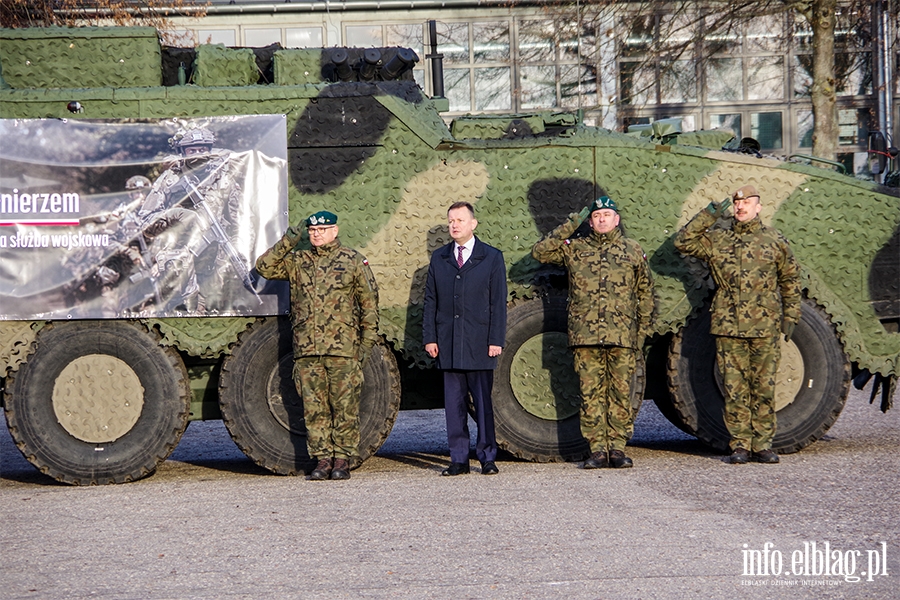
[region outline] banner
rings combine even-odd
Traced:
[[[0,320],[133,318],[276,315],[288,302],[286,283],[263,280],[254,270],[255,259],[279,239],[287,226],[287,151],[285,115],[254,115],[184,119],[99,121],[56,119],[0,119]]]

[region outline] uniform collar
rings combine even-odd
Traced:
[[[333,241],[318,247],[314,246],[311,248],[314,253],[321,255],[329,254],[335,251],[341,246],[340,241],[337,237]]]
[[[591,239],[598,244],[602,244],[613,243],[619,240],[622,236],[621,231],[618,226],[604,234],[599,233],[593,230],[591,232]]]
[[[742,222],[735,220],[733,227],[733,231],[738,234],[751,233],[757,231],[761,228],[761,221],[758,215],[748,221]]]

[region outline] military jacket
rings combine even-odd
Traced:
[[[366,357],[377,341],[378,317],[378,294],[375,279],[364,257],[355,250],[342,246],[337,239],[328,244],[308,249],[294,249],[301,237],[290,229],[282,239],[257,259],[256,266],[260,274],[269,279],[289,280],[290,288],[294,357],[315,356]]]
[[[567,267],[569,283],[568,324],[569,345],[574,346],[610,345],[637,349],[642,347],[644,339],[651,331],[654,307],[651,273],[639,243],[625,237],[617,227],[604,235],[593,231],[587,238],[567,239],[580,225],[580,217],[574,215],[533,247],[532,256],[541,262],[559,264]]]
[[[731,228],[712,228],[717,219],[704,208],[675,236],[674,245],[682,253],[702,259],[708,264],[717,288],[712,306],[711,334],[716,335],[751,338],[776,336],[781,330],[783,321],[796,324],[801,318],[801,300],[800,269],[785,238],[775,229],[762,224],[758,216],[746,222],[735,221]]]

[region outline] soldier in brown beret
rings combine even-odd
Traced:
[[[725,391],[724,421],[731,437],[731,464],[744,464],[752,458],[760,463],[778,463],[778,455],[771,449],[776,427],[774,403],[775,379],[780,353],[779,333],[788,341],[801,317],[800,269],[785,238],[776,230],[763,224],[758,216],[761,210],[760,195],[753,185],[744,185],[720,203],[713,202],[694,217],[675,237],[674,245],[680,252],[707,261],[717,288],[711,310],[712,315],[711,332],[716,341],[718,366],[722,374]],[[715,225],[724,216],[725,227]],[[729,207],[734,206],[732,220]]]

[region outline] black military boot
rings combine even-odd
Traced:
[[[597,451],[593,453],[583,464],[583,469],[590,469],[605,468],[609,466],[608,456],[606,452]]]
[[[750,453],[747,449],[738,447],[740,448],[735,448],[729,458],[730,464],[745,464],[749,462],[750,457]]]
[[[769,449],[765,449],[757,452],[752,452],[752,458],[757,462],[768,464],[774,464],[779,463],[779,457],[773,450]]]
[[[348,460],[340,458],[336,458],[334,461],[334,467],[331,476],[331,480],[345,480],[350,478],[350,465]]]
[[[611,450],[609,454],[609,459],[610,465],[614,468],[629,468],[633,466],[633,462],[631,458],[627,457],[623,451],[619,450]]]
[[[316,468],[310,473],[310,480],[328,480],[332,474],[332,457],[322,458],[318,461]]]

